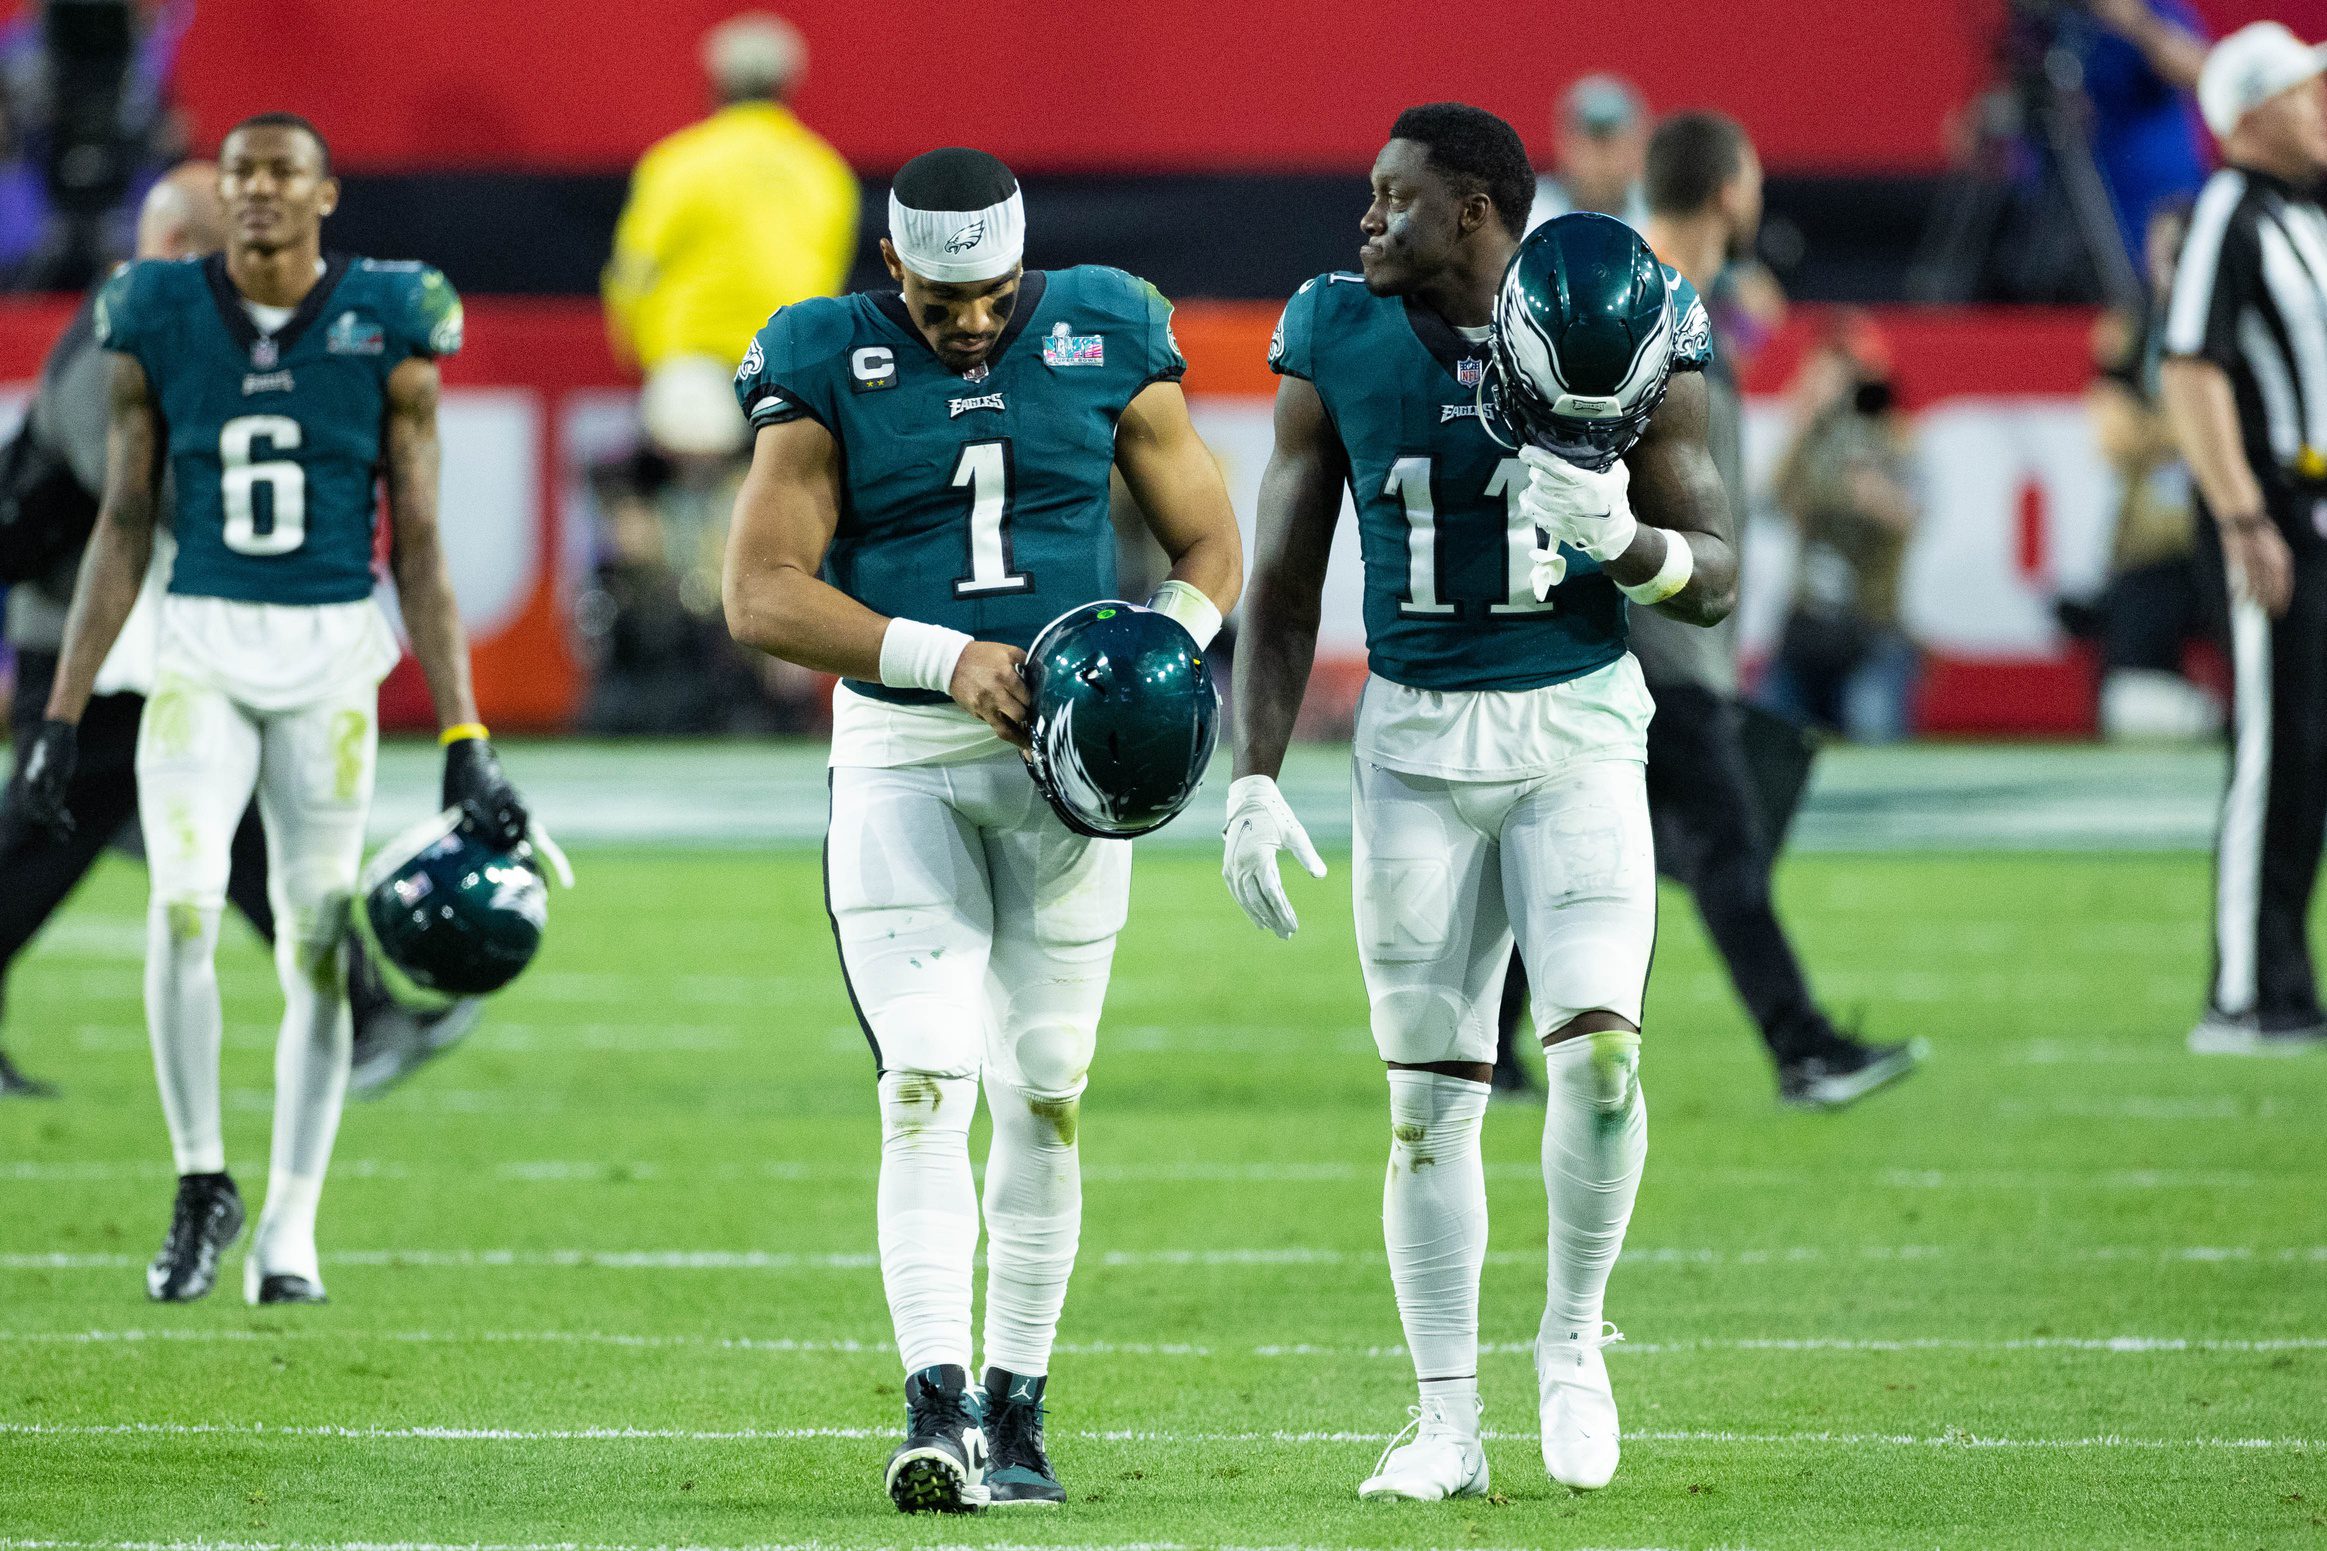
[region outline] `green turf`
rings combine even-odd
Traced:
[[[171,1187],[139,1014],[140,877],[110,865],[17,974],[8,1014],[16,1054],[69,1087],[60,1104],[0,1103],[0,1551],[35,1541],[678,1545],[1020,1543],[1434,1546],[2327,1546],[2327,1060],[2195,1060],[2179,1046],[2203,976],[2205,863],[2190,857],[1824,857],[1790,864],[1783,897],[1827,998],[1881,1035],[1927,1034],[1936,1059],[1916,1083],[1841,1116],[1787,1115],[1684,901],[1668,895],[1649,1013],[1650,1172],[1608,1307],[1631,1338],[1611,1359],[1629,1436],[1616,1484],[1586,1499],[1552,1486],[1538,1463],[1526,1341],[1540,1308],[1543,1217],[1535,1109],[1492,1111],[1485,1387],[1497,1496],[1454,1506],[1362,1507],[1352,1491],[1412,1396],[1377,1233],[1384,1088],[1365,1033],[1341,860],[1326,886],[1295,880],[1304,933],[1282,945],[1245,925],[1200,853],[1143,857],[1083,1131],[1089,1219],[1054,1382],[1054,1448],[1072,1503],[1056,1516],[902,1521],[877,1485],[900,1395],[872,1253],[870,1064],[835,977],[812,856],[595,852],[556,909],[548,952],[465,1051],[346,1120],[323,1224],[330,1307],[258,1314],[227,1291],[190,1309],[148,1305],[137,1268],[159,1236]],[[229,1151],[253,1196],[264,1181],[273,989],[270,966],[244,934],[227,951]]]

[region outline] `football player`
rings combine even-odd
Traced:
[[[877,1212],[883,1278],[906,1378],[907,1434],[886,1468],[888,1494],[905,1511],[1064,1501],[1041,1441],[1047,1366],[1079,1235],[1078,1115],[1117,934],[1127,915],[1130,845],[1069,830],[1039,793],[1019,750],[1029,742],[1024,650],[1049,620],[1114,592],[1109,480],[1119,469],[1172,567],[1150,604],[1207,644],[1241,587],[1241,543],[1219,468],[1191,426],[1167,302],[1147,283],[1108,267],[1026,270],[1024,199],[1009,168],[983,151],[948,147],[914,158],[895,178],[882,254],[898,290],[800,302],[779,310],[753,340],[737,374],[737,395],[756,433],[752,465],[737,501],[725,576],[725,614],[738,641],[843,679],[835,693],[826,887],[845,980],[874,1053],[883,1137]],[[982,1212],[988,1240],[983,1392],[971,1382],[972,1263],[982,1220],[967,1146],[981,1079],[993,1122]]]
[[[156,679],[138,734],[139,805],[151,876],[145,995],[161,1095],[180,1179],[168,1233],[146,1279],[155,1300],[201,1298],[245,1219],[220,1136],[220,1010],[214,964],[232,837],[255,788],[269,852],[278,972],[286,1003],[278,1041],[272,1158],[265,1206],[244,1273],[251,1303],[318,1302],[325,1296],[314,1237],[318,1202],[348,1078],[350,1039],[342,946],[374,779],[377,685],[399,650],[371,592],[377,485],[384,480],[392,523],[390,563],[407,628],[444,732],[444,800],[511,844],[527,822],[476,718],[467,654],[438,532],[437,360],[460,347],[461,306],[441,274],[422,265],[323,255],[320,228],[339,198],[323,137],[304,119],[265,113],[233,128],[220,153],[220,189],[229,217],[225,252],[204,259],[132,263],[107,282],[95,312],[99,342],[113,354],[107,485],[71,607],[46,718],[15,773],[17,812],[65,834],[78,724],[147,569],[163,470],[173,481],[177,550],[161,612]]]
[[[1542,1156],[1550,1204],[1549,1292],[1537,1344],[1544,1462],[1572,1489],[1604,1486],[1618,1462],[1616,1416],[1604,1362],[1603,1292],[1629,1219],[1645,1151],[1639,1029],[1655,924],[1654,866],[1642,774],[1651,703],[1624,639],[1628,601],[1702,624],[1723,618],[1733,603],[1735,563],[1722,491],[1706,446],[1707,321],[1694,292],[1619,221],[1584,213],[1554,219],[1521,245],[1533,181],[1521,139],[1503,120],[1469,106],[1433,103],[1403,113],[1374,165],[1358,272],[1318,276],[1291,298],[1270,351],[1279,374],[1274,450],[1262,484],[1256,573],[1236,678],[1238,716],[1224,874],[1253,921],[1288,938],[1297,925],[1277,873],[1280,849],[1321,878],[1324,866],[1274,783],[1309,673],[1329,548],[1345,488],[1358,511],[1370,669],[1355,728],[1355,908],[1373,1035],[1388,1069],[1392,1129],[1383,1218],[1394,1287],[1421,1390],[1415,1417],[1360,1488],[1361,1497],[1434,1499],[1487,1491],[1477,1386],[1477,1298],[1488,1224],[1480,1146],[1504,972],[1515,937],[1526,965],[1550,1089]]]

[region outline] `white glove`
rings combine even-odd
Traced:
[[[1277,853],[1289,849],[1312,878],[1323,879],[1328,869],[1271,777],[1252,774],[1234,781],[1229,788],[1223,875],[1233,897],[1254,924],[1289,940],[1299,924],[1281,884]]]
[[[1521,510],[1557,544],[1562,541],[1603,563],[1622,555],[1634,541],[1638,526],[1628,500],[1629,468],[1619,460],[1603,473],[1583,469],[1531,445],[1520,453],[1530,470],[1529,484],[1521,499]]]

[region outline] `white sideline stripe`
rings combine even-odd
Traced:
[[[1921,1262],[2000,1255],[2020,1263],[2046,1259],[2078,1262],[2327,1264],[2327,1245],[2262,1248],[2251,1246],[2097,1246],[2051,1253],[2025,1247],[1963,1250],[1931,1245],[1872,1245],[1836,1252],[1816,1245],[1766,1249],[1650,1248],[1623,1250],[1619,1263],[1632,1266],[1685,1266]],[[353,1250],[324,1254],[329,1265],[421,1269],[564,1269],[855,1272],[879,1268],[874,1252],[804,1252],[740,1250],[602,1250],[554,1249]],[[1384,1264],[1383,1252],[1294,1246],[1273,1248],[1117,1250],[1083,1258],[1109,1268],[1201,1267],[1364,1266]],[[0,1254],[0,1271],[124,1270],[145,1265],[145,1258],[121,1253],[22,1252]],[[1544,1249],[1489,1251],[1485,1262],[1499,1266],[1542,1265]]]
[[[756,1543],[729,1547],[652,1545],[611,1542],[457,1542],[394,1541],[120,1540],[108,1541],[0,1538],[0,1551],[841,1551],[833,1542],[817,1541]],[[1264,1547],[1148,1541],[1144,1542],[1091,1542],[1107,1551],[1364,1551],[1360,1548],[1289,1544]],[[1057,1551],[1058,1543],[977,1542],[973,1543],[936,1542],[918,1547],[916,1551]],[[1522,1551],[1526,1548],[1465,1548],[1461,1551]],[[1574,1551],[1619,1551],[1610,1547],[1578,1547]],[[1628,1551],[1663,1551],[1659,1548],[1624,1548]]]
[[[0,1331],[0,1344],[99,1346],[191,1343],[269,1344],[302,1340],[369,1341],[422,1345],[576,1345],[648,1350],[685,1349],[820,1355],[889,1354],[896,1348],[885,1340],[621,1333],[590,1331],[412,1331],[207,1329],[163,1327],[108,1330]],[[1881,1354],[1915,1352],[2007,1353],[2052,1351],[2122,1355],[2183,1354],[2247,1354],[2327,1350],[2327,1337],[2107,1337],[1960,1338],[1956,1337],[1860,1338],[1841,1337],[1684,1339],[1667,1342],[1625,1342],[1609,1349],[1619,1357],[1707,1353]],[[1408,1351],[1402,1344],[1354,1345],[1275,1343],[1225,1349],[1191,1342],[1059,1342],[1053,1350],[1071,1356],[1311,1358],[1404,1360]],[[1482,1342],[1483,1356],[1531,1355],[1532,1342]]]
[[[755,1442],[864,1441],[895,1438],[896,1426],[693,1429],[610,1426],[566,1428],[522,1428],[487,1426],[132,1422],[75,1424],[0,1422],[0,1436],[66,1438],[112,1436],[218,1436],[324,1438],[363,1441],[516,1442],[624,1441]],[[1751,1432],[1722,1429],[1672,1429],[1627,1432],[1632,1441],[1786,1446],[1816,1444],[2054,1450],[2113,1449],[2163,1450],[2197,1448],[2304,1452],[2327,1449],[2327,1437],[2200,1437],[2158,1438],[2105,1434],[2073,1438],[1988,1437],[1957,1429],[1937,1434],[1896,1434],[1823,1431]],[[1264,1444],[1302,1445],[1379,1444],[1394,1436],[1388,1432],[1344,1430],[1279,1430],[1212,1433],[1138,1429],[1078,1429],[1065,1434],[1085,1441],[1204,1446]],[[1539,1442],[1539,1432],[1487,1430],[1482,1436],[1490,1442]]]

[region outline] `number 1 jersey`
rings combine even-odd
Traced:
[[[1532,552],[1542,537],[1518,506],[1527,482],[1525,463],[1490,437],[1480,417],[1478,386],[1487,368],[1488,343],[1467,340],[1430,310],[1369,291],[1356,273],[1332,273],[1309,280],[1288,302],[1269,350],[1272,370],[1313,383],[1345,450],[1363,560],[1365,625],[1371,673],[1396,684],[1429,691],[1527,691],[1576,679],[1616,662],[1626,653],[1626,602],[1596,561],[1568,548],[1565,580],[1539,602],[1532,587]],[[1674,370],[1701,370],[1709,358],[1700,303],[1688,283],[1667,269],[1681,326]]]
[[[1025,647],[1051,618],[1116,591],[1109,493],[1117,418],[1148,383],[1181,378],[1186,366],[1169,329],[1170,306],[1150,284],[1114,268],[1026,272],[1009,322],[981,367],[963,375],[940,363],[894,292],[806,300],[781,308],[755,336],[736,375],[736,396],[755,430],[806,416],[824,426],[839,444],[842,474],[839,523],[826,559],[825,580],[880,613],[956,628],[981,639]],[[937,704],[945,696],[850,680],[850,690],[894,703]]]
[[[429,266],[331,255],[312,290],[286,322],[270,333],[255,322],[217,254],[205,259],[136,262],[117,271],[100,293],[95,319],[100,345],[134,357],[146,373],[172,476],[177,554],[168,586],[173,594],[262,604],[329,605],[369,598],[388,375],[404,359],[453,355],[460,345],[463,312],[443,274]]]

